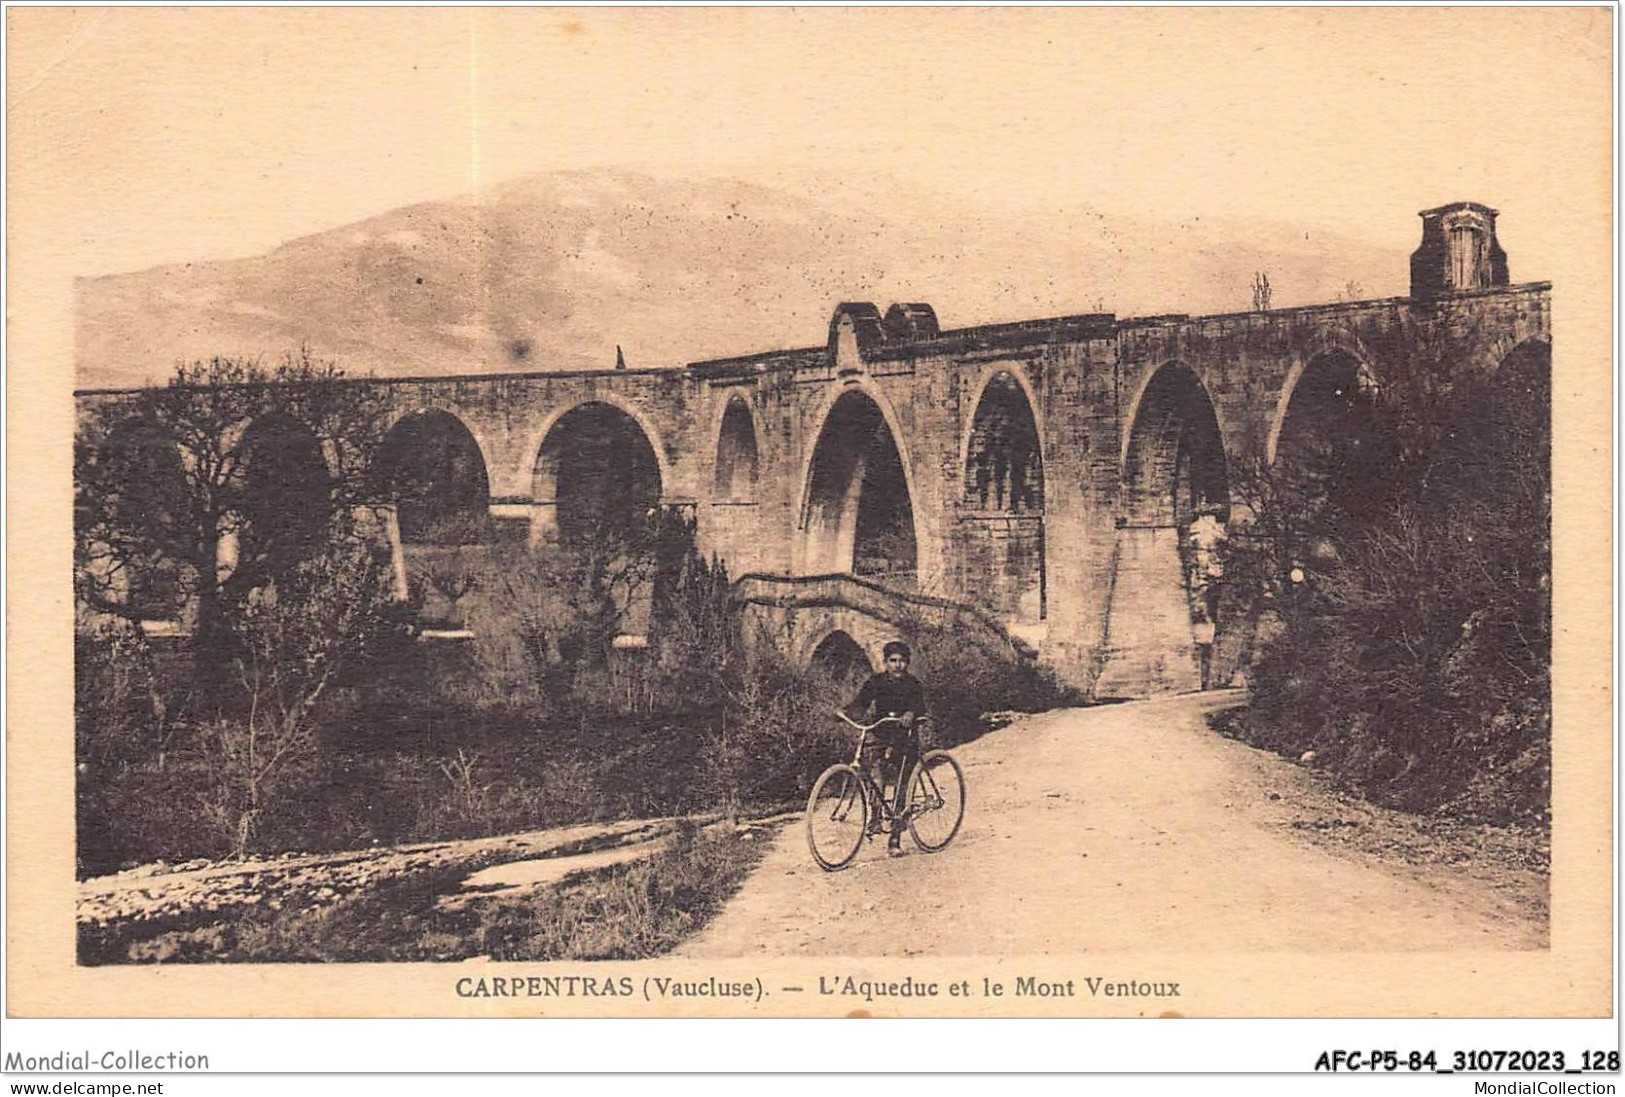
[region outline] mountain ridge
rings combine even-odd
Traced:
[[[448,200],[417,203],[295,238],[257,256],[190,261],[76,280],[76,383],[81,387],[131,386],[162,381],[180,362],[224,354],[274,359],[301,344],[359,374],[426,376],[613,367],[618,345],[632,366],[665,366],[819,344],[836,302],[853,300],[930,302],[947,329],[1088,312],[1135,314],[1232,312],[1249,307],[1252,272],[1268,270],[1280,307],[1350,296],[1404,292],[1405,254],[1322,234],[1307,240],[1286,224],[1129,220],[1078,207],[1025,217],[900,191],[893,202],[810,183],[801,189],[730,179],[677,179],[637,171],[583,170],[527,176]]]

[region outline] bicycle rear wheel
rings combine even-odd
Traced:
[[[910,775],[907,813],[909,830],[916,844],[925,852],[936,852],[945,848],[955,837],[962,823],[965,804],[965,784],[962,769],[954,758],[945,751],[933,750],[924,754]]]
[[[844,867],[855,857],[864,840],[869,816],[869,805],[863,789],[863,779],[851,765],[839,764],[827,768],[815,783],[809,796],[806,811],[808,847],[814,859],[825,871],[834,871]]]

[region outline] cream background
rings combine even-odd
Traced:
[[[78,969],[73,963],[70,515],[72,278],[170,261],[258,253],[288,238],[407,203],[467,191],[529,171],[615,162],[770,181],[818,171],[876,190],[890,177],[1035,213],[1078,196],[1111,211],[1298,218],[1408,251],[1419,232],[1408,212],[1462,197],[1497,206],[1515,280],[1553,280],[1557,672],[1552,949],[1532,954],[1090,957],[1086,967],[1181,979],[1187,1015],[1601,1014],[1611,1008],[1611,657],[1611,13],[1609,9],[1151,10],[120,10],[11,9],[8,13],[8,626],[8,1012],[19,1015],[453,1015],[659,1011],[589,1000],[490,1003],[455,999],[452,966]],[[874,977],[1055,970],[1058,958],[857,964]],[[784,958],[762,974],[804,980],[825,966]],[[1048,1007],[1063,1016],[1111,1006],[1079,1000]],[[761,969],[744,962],[704,967],[719,977]],[[778,998],[769,1007],[828,1009],[825,1003]],[[618,965],[566,965],[609,976]]]

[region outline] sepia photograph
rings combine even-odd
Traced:
[[[10,604],[42,591],[10,629],[8,1012],[28,1016],[1609,1016],[1613,1004],[1611,796],[1611,9],[12,9],[8,10],[12,481]]]

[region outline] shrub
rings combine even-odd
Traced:
[[[556,551],[507,557],[502,547],[455,547],[440,554],[441,562],[482,569],[474,582],[456,578],[457,606],[477,633],[475,643],[405,643],[363,555],[331,554],[306,566],[231,620],[243,637],[237,703],[175,725],[166,772],[157,772],[146,755],[80,779],[80,872],[97,875],[133,862],[273,850],[322,851],[503,833],[589,821],[713,811],[749,816],[798,806],[821,769],[848,756],[854,744],[828,710],[850,698],[850,688],[790,662],[767,637],[745,642],[726,569],[695,551],[690,522],[674,519],[660,525],[648,648],[593,658],[594,643],[570,640],[575,602]],[[968,647],[947,631],[919,625],[920,673],[929,689],[941,746],[980,735],[984,711],[1049,707],[1061,699],[1053,684],[1028,661]],[[146,743],[138,660],[118,672],[81,674],[82,736],[102,740],[93,712],[126,711],[99,701],[116,684],[131,714],[119,733]],[[112,650],[91,645],[83,656],[100,658]]]
[[[818,671],[796,667],[774,647],[762,645],[715,720],[706,725],[701,744],[701,779],[708,801],[733,817],[749,809],[764,810],[798,805],[822,769],[846,756],[853,745],[829,713],[833,704],[846,701],[832,681]]]
[[[309,782],[317,765],[316,707],[347,664],[385,637],[391,621],[383,609],[387,588],[383,566],[369,547],[335,527],[324,551],[287,568],[272,585],[255,590],[226,617],[240,653],[232,666],[239,691],[235,704],[205,724],[198,747],[211,763],[213,777],[205,799],[207,818],[227,838],[232,854],[241,857],[254,847],[265,813],[288,810],[294,793]]]
[[[1253,669],[1253,705],[1224,719],[1232,733],[1295,756],[1311,749],[1334,774],[1382,802],[1416,810],[1442,809],[1494,821],[1545,821],[1550,800],[1550,361],[1538,355],[1516,358],[1498,371],[1458,375],[1446,386],[1439,371],[1410,363],[1423,377],[1400,370],[1375,418],[1377,458],[1363,473],[1329,485],[1317,508],[1299,508],[1297,541],[1275,540],[1278,569],[1296,561],[1305,581],[1263,586],[1259,595],[1279,621]]]
[[[1079,701],[1078,696],[1060,686],[1049,670],[1011,649],[996,650],[970,643],[950,630],[918,621],[909,630],[915,657],[910,670],[923,681],[939,747],[949,747],[973,739],[987,730],[982,716],[996,712],[1038,712]]]
[[[84,771],[101,771],[150,760],[161,767],[175,729],[170,701],[166,700],[147,638],[135,624],[114,619],[75,634],[75,710],[76,756]]]

